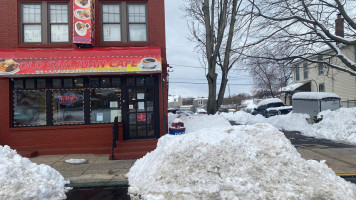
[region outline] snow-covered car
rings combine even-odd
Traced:
[[[191,110],[180,109],[176,111],[176,114],[184,115],[187,116],[194,115],[194,112],[190,111]]]
[[[271,116],[288,114],[288,113],[292,111],[292,106],[285,106],[285,104],[280,99],[276,98],[268,98],[270,99],[265,99],[260,102],[257,106],[252,113],[252,115],[255,115],[260,114],[265,117],[267,118]]]

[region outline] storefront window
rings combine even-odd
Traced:
[[[44,91],[34,90],[30,90],[26,91],[15,91],[14,94],[14,121],[13,119],[14,126],[35,126],[46,125],[46,100],[46,96]]]
[[[91,93],[91,122],[94,123],[107,123],[114,122],[115,117],[118,117],[118,121],[120,122],[122,121],[121,108],[120,102],[121,98],[121,90],[119,89],[93,89]]]
[[[83,95],[83,90],[54,90],[53,93],[53,118],[54,122],[53,123],[54,125],[69,124],[77,124],[84,123],[84,109],[83,104],[84,100]]]

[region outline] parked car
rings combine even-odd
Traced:
[[[265,99],[260,102],[257,106],[252,113],[252,115],[255,115],[260,114],[265,117],[267,118],[271,116],[288,114],[288,113],[292,111],[292,106],[285,106],[285,104],[280,99],[276,98],[268,98],[270,99]]]
[[[182,109],[178,109],[176,112],[176,114],[184,115],[187,116],[194,115],[194,112],[190,111],[191,110]]]

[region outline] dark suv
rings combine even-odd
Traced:
[[[272,98],[268,99],[262,100],[254,110],[251,115],[255,115],[260,114],[265,117],[267,118],[271,116],[288,114],[288,113],[292,111],[292,106],[285,106],[283,102],[280,99],[276,98]]]

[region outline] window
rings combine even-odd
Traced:
[[[24,43],[48,43],[65,42],[69,42],[68,3],[53,3],[43,2],[41,3],[21,3],[21,41]]]
[[[84,123],[84,91],[82,90],[54,90],[53,93],[53,125],[72,124],[79,124]]]
[[[14,79],[13,84],[13,92],[12,90],[13,98],[13,127],[30,126],[40,126],[46,124],[46,91],[41,89],[41,84],[38,83],[42,81],[37,81],[37,87],[36,84],[35,79]],[[42,78],[37,80],[43,80]]]
[[[120,10],[120,5],[116,4],[109,4],[107,5],[102,5],[102,19],[103,41],[108,42],[117,41],[121,41],[121,37]]]
[[[324,67],[323,63],[318,63],[318,75],[323,75],[324,73]],[[319,62],[322,62],[323,61],[323,57],[321,56],[319,56],[318,59]]]
[[[91,122],[94,123],[105,123],[114,122],[115,117],[117,116],[118,117],[118,121],[121,122],[122,121],[121,114],[121,104],[120,106],[121,90],[119,89],[93,89],[91,92]]]
[[[57,125],[80,124],[112,123],[116,116],[122,121],[121,114],[122,107],[121,102],[121,90],[122,78],[118,76],[116,77],[76,77],[54,78],[14,78],[11,83],[12,101],[12,127],[33,126],[48,126]],[[145,94],[145,109],[148,112],[153,112],[153,104],[154,100],[152,95],[153,91],[148,88]],[[151,77],[143,78],[143,82],[145,85],[145,78],[148,83]],[[142,78],[137,78],[137,80],[141,80]]]
[[[324,83],[320,83],[319,86],[319,92],[325,92],[325,87]]]
[[[68,6],[64,4],[52,4],[54,5],[49,5],[50,15],[50,21],[49,19],[50,25],[50,33],[51,37],[50,38],[50,42],[69,42],[69,36],[68,15]]]
[[[304,79],[308,79],[308,67],[307,63],[304,63],[303,65],[303,69]]]
[[[128,4],[128,9],[129,37],[129,41],[147,41],[147,36],[146,17],[146,5],[144,4],[130,4],[129,6]]]
[[[130,3],[123,2],[119,3],[101,3],[102,38],[102,42],[138,42],[147,41],[147,21],[146,4],[142,3]]]
[[[300,79],[299,66],[300,65],[296,65],[295,68],[295,77],[296,81],[299,81]]]

